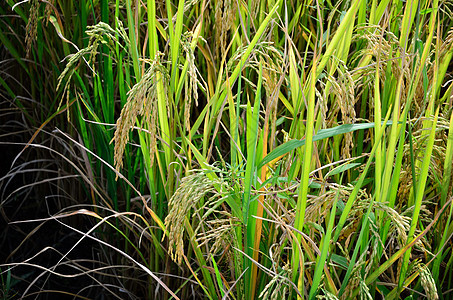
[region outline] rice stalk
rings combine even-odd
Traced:
[[[129,140],[129,133],[137,121],[137,117],[142,117],[141,122],[142,126],[147,129],[150,137],[149,151],[150,163],[152,167],[157,147],[157,116],[158,114],[157,109],[158,95],[157,86],[160,80],[167,82],[169,77],[166,74],[166,68],[162,65],[160,55],[157,55],[155,59],[150,62],[150,66],[140,80],[128,93],[128,98],[126,103],[121,112],[116,124],[116,128],[114,137],[111,141],[115,141],[115,155],[114,157],[116,170],[119,172],[123,165],[123,154],[126,146]],[[162,77],[157,75],[162,73]],[[167,87],[167,84],[162,85]]]

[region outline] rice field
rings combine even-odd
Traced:
[[[30,298],[51,299],[453,299],[453,227],[452,216],[453,186],[453,1],[325,0],[175,0],[78,0],[4,0],[0,5],[0,146],[1,153],[0,192],[1,233],[0,290],[2,299]]]

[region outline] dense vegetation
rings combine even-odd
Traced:
[[[4,300],[20,296],[131,299],[340,299],[453,298],[452,214],[453,108],[453,1],[380,0],[306,1],[259,0],[165,1],[103,0],[5,0],[0,6],[0,145],[3,157],[0,177],[1,245],[0,279]]]

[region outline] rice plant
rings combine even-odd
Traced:
[[[0,274],[5,296],[48,298],[65,295],[81,298],[158,299],[407,299],[415,297],[449,299],[453,290],[452,245],[453,87],[453,3],[449,1],[312,1],[252,0],[176,1],[6,0],[0,7],[1,101],[0,145],[7,155],[0,176],[2,243]]]

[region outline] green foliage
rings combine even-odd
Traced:
[[[67,259],[73,249],[61,254],[57,265],[48,267],[20,293],[31,296],[34,287],[45,293],[39,277],[50,276],[60,265],[69,265],[116,297],[144,298],[275,299],[301,299],[398,298],[422,294],[431,299],[448,298],[452,280],[452,211],[453,119],[451,105],[452,89],[453,23],[451,3],[435,1],[263,1],[118,1],[67,0],[15,2],[8,0],[1,7],[0,35],[3,64],[17,69],[5,68],[0,79],[3,108],[14,107],[14,120],[23,120],[25,132],[14,127],[0,143],[13,145],[10,136],[22,135],[21,154],[37,150],[41,157],[56,157],[55,169],[41,164],[48,177],[42,180],[40,171],[17,162],[0,181],[5,196],[10,179],[24,172],[38,172],[31,187],[56,181],[59,211],[39,218],[41,222],[55,221],[81,236],[75,245],[91,239],[101,254],[93,257],[102,272]],[[30,255],[15,259],[20,244],[12,252],[13,261],[2,264],[2,277],[9,279],[17,267],[25,265]],[[1,199],[0,209],[18,206],[19,188]],[[20,208],[13,216],[3,213],[6,222],[22,220]],[[85,295],[85,289],[64,293]],[[27,265],[31,269],[39,269],[39,263]],[[10,130],[8,121],[0,133]],[[38,191],[47,197],[48,190]]]

